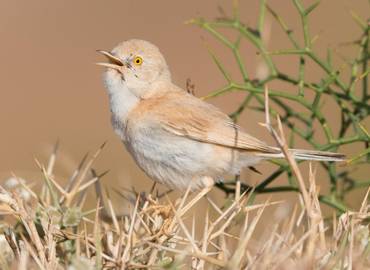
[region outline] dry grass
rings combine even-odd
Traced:
[[[95,174],[91,167],[102,147],[89,159],[84,159],[74,173],[65,187],[60,186],[53,176],[53,171],[57,149],[52,154],[46,167],[38,163],[44,178],[44,184],[40,194],[35,193],[24,181],[14,177],[6,188],[0,187],[1,232],[0,237],[0,269],[148,269],[293,269],[369,269],[370,265],[369,229],[367,220],[369,216],[368,192],[358,212],[350,212],[325,220],[321,212],[315,181],[315,172],[311,170],[307,180],[302,176],[296,163],[287,152],[281,125],[278,119],[278,132],[272,128],[268,114],[266,114],[266,126],[285,153],[286,157],[300,184],[300,204],[289,212],[284,205],[271,199],[260,205],[250,205],[249,199],[250,194],[238,194],[222,206],[218,206],[207,195],[211,188],[190,195],[189,189],[182,197],[172,202],[166,195],[158,196],[153,192],[133,197],[131,214],[124,216],[117,216],[111,201],[100,185],[100,176]],[[87,212],[84,208],[87,189],[94,185],[97,195],[96,208]],[[190,215],[190,210],[197,207],[200,200],[207,200],[208,209],[205,215],[194,213]],[[266,208],[278,204],[276,212],[267,224],[261,222],[261,217],[266,214]],[[195,233],[194,219],[199,223],[204,223],[202,231]],[[265,233],[257,236],[256,227],[265,227]],[[268,113],[268,97],[265,106]],[[188,222],[189,218],[193,218],[193,222]]]

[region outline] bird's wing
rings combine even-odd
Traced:
[[[276,148],[272,147],[252,136],[242,131],[240,127],[234,123],[229,117],[214,106],[190,95],[181,94],[168,96],[157,104],[149,113],[156,121],[160,121],[160,126],[168,132],[180,136],[186,137],[195,140],[241,150],[246,151],[269,153],[275,153],[279,152]]]

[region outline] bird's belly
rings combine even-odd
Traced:
[[[208,177],[217,180],[229,173],[235,174],[239,173],[242,167],[253,165],[258,162],[249,155],[246,156],[237,150],[225,147],[193,140],[189,138],[175,135],[168,133],[162,129],[150,127],[139,128],[137,126],[126,129],[124,143],[138,165],[148,176],[154,180],[174,188],[181,189],[185,189],[191,184],[195,189],[202,186],[201,181],[204,177]]]
[[[214,154],[214,150],[212,145],[191,140],[184,137],[169,135],[160,131],[154,131],[144,134],[136,134],[134,136],[127,135],[128,141],[125,143],[128,150],[132,155],[139,166],[145,171],[147,175],[155,180],[175,188],[186,188],[191,181],[212,174],[208,162]]]

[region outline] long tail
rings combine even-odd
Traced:
[[[345,159],[345,155],[343,154],[330,152],[322,151],[311,150],[295,149],[289,149],[290,152],[296,160],[304,160],[325,161],[333,161],[337,162],[344,161]],[[279,152],[281,153],[261,153],[257,155],[267,159],[282,158],[284,157],[284,155],[280,150]],[[277,147],[276,150],[278,150]]]

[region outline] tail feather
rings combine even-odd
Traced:
[[[345,155],[340,153],[336,153],[323,151],[312,150],[296,149],[289,149],[290,152],[296,160],[303,160],[324,161],[333,161],[337,162],[344,161],[345,159]],[[258,155],[260,156],[267,159],[282,158],[285,156],[284,155],[281,151],[280,153],[262,153]]]

